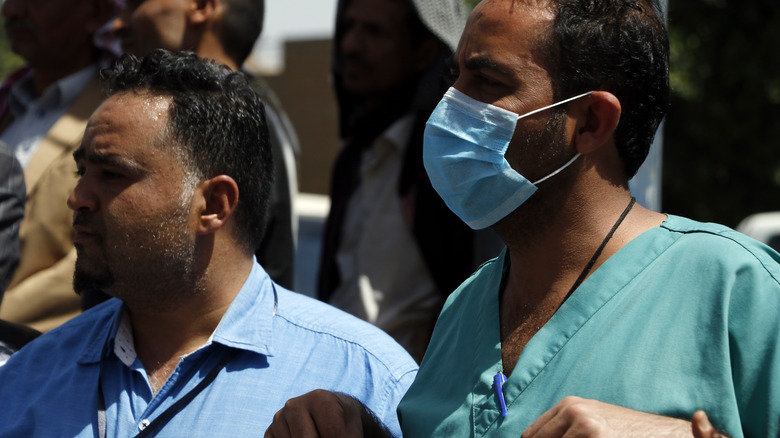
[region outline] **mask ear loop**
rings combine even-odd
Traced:
[[[578,152],[565,164],[561,167],[555,171],[548,175],[535,182],[531,183],[535,186],[539,184],[556,175],[567,168],[568,167],[577,159],[582,155]]]
[[[520,116],[518,116],[518,120],[529,116],[546,110],[569,102],[589,95],[596,91],[589,91],[550,105],[532,111]],[[568,162],[558,169],[550,174],[532,183],[534,186],[545,181],[550,178],[551,178],[567,168],[578,158],[579,158],[581,154],[577,152]]]
[[[538,109],[534,110],[522,115],[518,116],[518,120],[546,110],[569,102],[589,95],[595,92],[596,91],[590,91],[552,104]]]

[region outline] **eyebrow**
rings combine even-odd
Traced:
[[[107,153],[99,153],[93,152],[88,155],[84,149],[80,148],[72,153],[74,159],[77,163],[86,160],[94,164],[106,164],[120,168],[135,171],[141,170],[141,166],[134,162],[120,157],[119,155]]]
[[[497,62],[493,59],[485,55],[471,57],[465,61],[465,67],[471,70],[486,69],[491,70],[503,75],[510,76],[514,73],[512,70],[504,65]]]

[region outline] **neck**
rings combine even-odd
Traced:
[[[174,369],[181,357],[198,349],[207,342],[246,280],[251,270],[253,262],[251,257],[230,257],[226,254],[215,254],[213,258],[221,261],[216,266],[210,265],[204,272],[202,278],[203,287],[201,291],[192,293],[172,306],[135,306],[126,301],[129,312],[136,352],[144,366],[155,391],[163,383]]]
[[[595,196],[591,187],[588,194],[571,193],[566,199],[555,199],[555,205],[541,202],[530,203],[514,213],[510,224],[502,224],[501,234],[507,244],[511,261],[509,284],[523,291],[523,299],[540,300],[549,295],[564,297],[630,202],[631,196],[627,189],[612,187]],[[635,205],[609,240],[590,271],[594,272],[601,264],[631,240],[643,232],[662,223],[664,216]]]
[[[197,55],[203,58],[215,60],[217,63],[222,64],[235,71],[239,70],[241,66],[240,63],[227,54],[217,36],[210,32],[205,32],[200,39],[196,51]]]
[[[530,205],[524,210],[518,209],[511,228],[524,231],[512,233],[506,230],[507,224],[502,225],[502,235],[507,243],[511,265],[507,277],[505,289],[501,291],[500,306],[500,320],[502,360],[504,373],[509,375],[526,344],[549,320],[568,296],[592,259],[595,263],[586,272],[587,276],[596,271],[600,265],[636,236],[662,222],[663,216],[635,204],[607,241],[600,254],[595,254],[630,203],[631,197],[627,189],[606,191],[595,197],[591,191],[587,196],[570,195],[556,208],[546,208],[542,205]],[[533,212],[533,216],[523,217],[523,211]]]

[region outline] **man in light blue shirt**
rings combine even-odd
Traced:
[[[237,437],[261,435],[288,399],[318,388],[344,393],[364,403],[396,434],[400,432],[394,409],[416,375],[416,365],[404,350],[379,330],[330,307],[278,287],[254,259],[253,252],[264,226],[257,222],[267,205],[273,167],[262,105],[243,77],[187,53],[174,54],[158,49],[140,61],[127,55],[108,74],[110,95],[90,119],[81,145],[74,154],[81,179],[67,202],[74,213],[74,242],[79,253],[73,283],[77,291],[101,290],[119,299],[111,299],[29,344],[0,369],[0,436],[180,436]]]

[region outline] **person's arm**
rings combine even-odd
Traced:
[[[4,180],[0,183],[0,300],[19,262],[19,229],[24,213],[26,192],[25,187],[24,175],[21,167],[11,152],[4,144],[0,144],[0,175]]]
[[[615,437],[652,436],[715,438],[725,437],[716,431],[703,411],[697,411],[690,421],[642,412],[598,401],[576,397],[566,397],[534,421],[522,434],[522,438],[537,438],[571,436]]]
[[[377,438],[392,438],[392,435],[373,413],[358,400],[348,395],[322,390],[316,390],[304,395],[288,400],[284,407],[275,414],[273,421],[265,433],[264,438],[312,438],[316,437],[325,438],[337,437],[352,438],[362,437]]]
[[[50,267],[40,271],[24,279],[7,290],[0,308],[0,319],[4,319],[29,326],[43,332],[48,331],[60,325],[81,313],[81,297],[74,292],[72,284],[76,258],[76,249],[72,248],[65,256]]]

